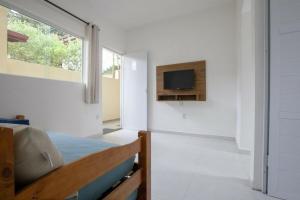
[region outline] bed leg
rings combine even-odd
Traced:
[[[15,195],[14,180],[14,162],[13,141],[13,131],[12,129],[0,127],[0,180],[0,200],[13,200]]]
[[[139,154],[139,165],[142,170],[142,183],[139,189],[138,194],[138,200],[151,200],[151,132],[147,131],[139,131],[139,136],[141,139],[142,144],[141,151]]]

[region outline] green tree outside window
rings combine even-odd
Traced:
[[[8,42],[8,56],[9,58],[53,67],[62,68],[74,71],[82,71],[82,40],[58,30],[48,25],[44,24],[20,14],[13,11],[10,11],[8,15],[8,29],[25,35],[29,37],[26,43],[16,42]]]

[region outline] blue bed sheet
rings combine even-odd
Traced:
[[[109,143],[96,139],[80,138],[60,133],[48,132],[49,137],[63,155],[66,164],[79,159],[89,154],[101,151],[106,149],[118,145]],[[80,190],[78,194],[79,196],[78,200],[97,200],[107,190],[114,184],[123,177],[127,175],[132,169],[134,164],[134,156],[120,165],[111,171],[100,177]],[[137,195],[135,191],[127,200],[135,200]]]
[[[25,119],[24,120],[16,119],[12,119],[0,118],[0,123],[16,124],[25,125],[29,125],[29,120]]]

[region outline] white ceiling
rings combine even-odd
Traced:
[[[76,10],[72,10],[75,6],[78,10],[78,6],[87,11],[85,12],[93,12],[98,16],[104,18],[126,30],[140,26],[150,23],[159,21],[171,18],[185,15],[213,7],[222,4],[231,2],[234,0],[83,0],[63,0],[65,1],[57,0],[52,1],[64,7],[70,11],[74,11],[76,14]]]

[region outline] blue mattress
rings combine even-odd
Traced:
[[[49,137],[59,150],[62,154],[64,158],[65,164],[75,161],[87,155],[107,149],[118,145],[109,143],[100,140],[94,139],[80,138],[60,133],[48,132]],[[79,200],[97,200],[106,191],[113,185],[123,177],[127,175],[132,169],[134,164],[134,156],[120,165],[111,171],[102,176],[98,178],[93,182],[87,185],[78,192]],[[135,191],[127,200],[135,200],[137,195]]]

